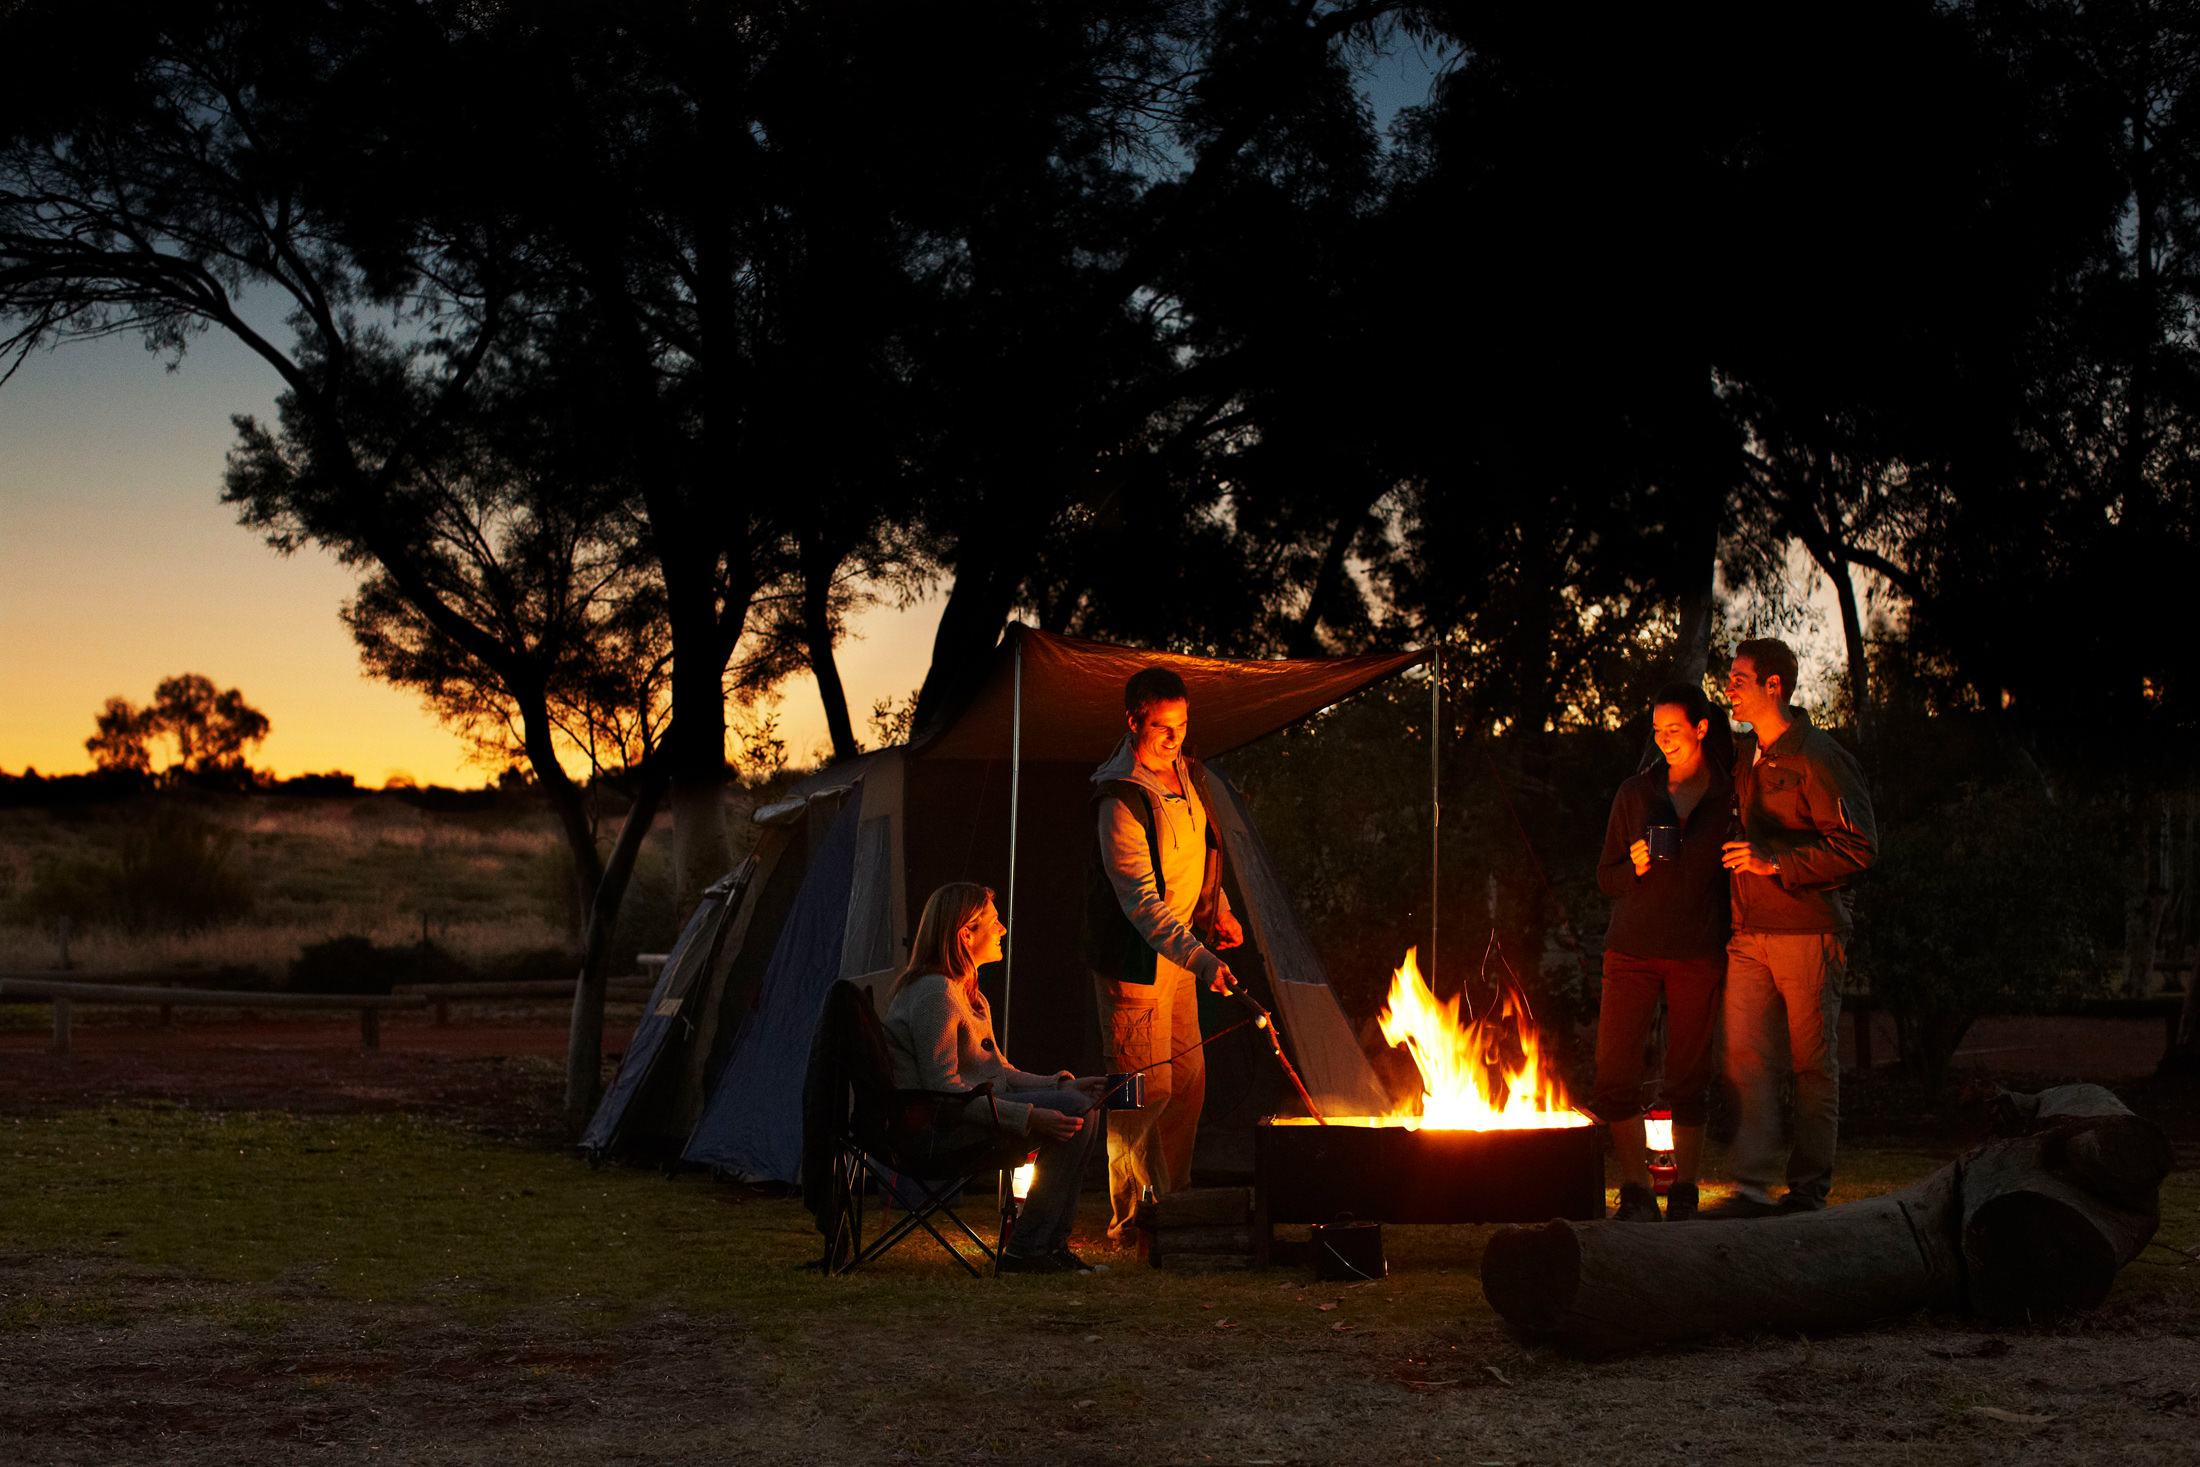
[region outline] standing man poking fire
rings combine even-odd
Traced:
[[[1755,639],[1739,644],[1727,688],[1734,713],[1754,731],[1737,742],[1734,782],[1740,829],[1723,847],[1723,864],[1732,872],[1734,932],[1729,944],[1724,1014],[1727,1075],[1739,1098],[1740,1121],[1728,1168],[1739,1189],[1715,1214],[1745,1217],[1825,1208],[1832,1178],[1839,1109],[1838,1023],[1851,919],[1840,890],[1877,859],[1876,828],[1861,770],[1852,755],[1791,702],[1797,671],[1795,653],[1779,640]],[[1785,1158],[1786,1193],[1776,1204],[1770,1192],[1782,1169],[1777,1089],[1783,1066],[1792,1066],[1796,1089],[1793,1139]]]
[[[1240,944],[1243,934],[1221,888],[1220,840],[1210,818],[1201,766],[1181,755],[1189,720],[1188,692],[1179,676],[1165,668],[1149,667],[1130,677],[1125,689],[1127,733],[1114,755],[1092,774],[1097,821],[1097,868],[1087,904],[1086,954],[1093,971],[1109,1070],[1145,1073],[1144,1109],[1110,1111],[1109,1122],[1110,1237],[1121,1243],[1128,1235],[1143,1188],[1162,1193],[1186,1188],[1205,1086],[1196,983],[1226,992],[1235,979],[1216,951]]]

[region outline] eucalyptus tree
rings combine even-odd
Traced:
[[[928,414],[916,440],[913,481],[923,496],[924,549],[952,580],[915,719],[920,727],[949,711],[981,677],[1009,613],[1027,607],[1049,626],[1218,650],[1281,646],[1272,623],[1279,606],[1300,604],[1296,564],[1279,580],[1282,551],[1252,536],[1262,511],[1239,519],[1239,496],[1254,491],[1227,463],[1231,450],[1257,439],[1249,411],[1261,368],[1238,323],[1225,324],[1218,282],[1235,266],[1283,283],[1280,259],[1296,246],[1256,231],[1259,210],[1288,236],[1314,223],[1278,201],[1352,193],[1370,143],[1367,120],[1351,101],[1348,69],[1360,49],[1394,28],[1398,4],[1298,0],[1286,5],[1157,3],[1037,7],[1017,35],[1019,95],[1034,99],[1020,127],[996,129],[945,178],[935,237],[943,241],[942,312],[911,347],[925,380],[952,397]],[[1311,301],[1291,294],[1264,303],[1276,316],[1297,316]]]

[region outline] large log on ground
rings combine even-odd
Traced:
[[[2001,1322],[2044,1321],[2097,1306],[2106,1298],[2117,1272],[2143,1249],[2159,1225],[2158,1188],[2172,1158],[2160,1131],[2127,1113],[2065,1123],[2041,1135],[2004,1140],[1980,1149],[1961,1162],[1961,1248],[1968,1276],[1968,1303],[1974,1311]]]
[[[1820,1332],[1925,1307],[1962,1307],[2005,1321],[2042,1320],[2100,1304],[2119,1269],[2145,1246],[2158,1222],[2158,1188],[2173,1159],[2165,1138],[2100,1087],[2070,1086],[2032,1096],[1999,1096],[1997,1116],[2007,1128],[2031,1132],[1987,1143],[1909,1189],[1824,1211],[1758,1220],[1667,1224],[1557,1222],[1499,1232],[1485,1251],[1482,1286],[1493,1307],[1520,1332],[1599,1350],[1748,1330]]]
[[[2025,1135],[2059,1121],[2076,1118],[2132,1115],[2128,1108],[2107,1088],[2089,1084],[2069,1084],[2031,1093],[2005,1091],[1997,1086],[1986,1086],[1985,1100],[1997,1135]]]
[[[1485,1296],[1507,1322],[1525,1334],[1555,1338],[1592,1350],[1618,1350],[1655,1342],[1753,1330],[1819,1332],[1930,1306],[1951,1307],[1960,1299],[1960,1275],[1951,1238],[1938,1221],[1951,1209],[1956,1173],[1952,1166],[1904,1192],[1822,1211],[1753,1221],[1659,1224],[1553,1221],[1542,1226],[1505,1229],[1490,1239],[1481,1275]]]

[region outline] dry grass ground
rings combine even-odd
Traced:
[[[547,1006],[459,1010],[450,1029],[394,1016],[376,1056],[360,1055],[349,1019],[284,1022],[182,1010],[170,1031],[133,1012],[83,1010],[73,1057],[44,1053],[45,1009],[0,1010],[0,1464],[366,1462],[1663,1463],[1765,1457],[1825,1463],[2191,1463],[2200,1432],[2200,1096],[2134,1080],[2133,1104],[2170,1124],[2182,1164],[2165,1191],[2161,1246],[2127,1269],[2103,1311],[2058,1328],[1987,1330],[1963,1319],[1914,1317],[1828,1340],[1737,1339],[1613,1360],[1574,1359],[1509,1338],[1476,1282],[1487,1227],[1388,1229],[1392,1276],[1361,1289],[1316,1284],[1302,1272],[1160,1275],[1088,1241],[1100,1220],[1088,1204],[1078,1247],[1112,1268],[1086,1278],[964,1279],[925,1244],[841,1281],[801,1271],[818,1240],[796,1201],[707,1179],[620,1166],[592,1172],[556,1144],[563,1014]],[[344,934],[411,942],[425,917],[438,942],[473,960],[559,941],[557,838],[545,821],[428,813],[378,796],[363,801],[216,801],[257,901],[248,920],[189,936],[78,932],[71,955],[85,968],[242,965],[275,976],[305,944]],[[1877,1076],[1855,1085],[1838,1201],[1903,1185],[1952,1155],[1963,1134],[1954,1106]],[[2120,1080],[2145,1073],[2160,1031],[2040,1030],[2021,1023],[1973,1034],[1976,1063]],[[0,910],[28,890],[41,863],[110,854],[134,813],[122,807],[88,812],[0,811]],[[50,965],[52,931],[30,920],[0,930],[0,970]]]
[[[1511,1340],[1482,1300],[1476,1277],[1487,1227],[1388,1229],[1391,1278],[1359,1288],[1315,1284],[1304,1272],[1160,1275],[1080,1239],[1111,1271],[1087,1278],[964,1279],[925,1245],[842,1281],[800,1271],[817,1240],[797,1202],[700,1177],[616,1166],[593,1172],[554,1145],[555,1061],[433,1049],[424,1046],[368,1059],[334,1048],[299,1051],[283,1082],[322,1094],[280,1116],[252,1108],[269,1052],[238,1044],[135,1068],[112,1053],[56,1058],[22,1046],[0,1056],[0,1457],[10,1463],[377,1461],[464,1462],[1579,1462],[1609,1457],[1690,1463],[1764,1452],[1828,1463],[2189,1462],[2200,1431],[2200,1266],[2200,1193],[2189,1143],[2165,1193],[2162,1239],[2097,1315],[2058,1328],[1989,1330],[1963,1319],[1915,1317],[1829,1340],[1739,1339],[1612,1360],[1579,1360]],[[1936,1166],[1952,1146],[1864,1141],[1847,1149],[1838,1201],[1900,1184]],[[103,1105],[84,1109],[68,1082],[98,1063]],[[156,1098],[195,1062],[201,1071],[189,1106]]]
[[[200,798],[189,803],[190,814],[233,838],[228,864],[252,893],[252,911],[239,920],[191,931],[142,931],[76,922],[68,945],[73,966],[92,971],[243,967],[278,977],[306,945],[345,935],[365,936],[386,945],[418,941],[425,927],[439,944],[468,961],[564,943],[564,849],[555,827],[541,812],[442,813],[411,807],[392,795],[348,799]],[[134,801],[82,808],[0,810],[0,940],[0,972],[51,968],[60,956],[54,924],[29,909],[40,873],[72,863],[112,861],[130,832],[152,817],[153,802]]]

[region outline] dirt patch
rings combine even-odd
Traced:
[[[281,1110],[299,1114],[410,1113],[451,1120],[489,1134],[561,1141],[565,1037],[562,1022],[547,1015],[438,1027],[413,1015],[384,1023],[378,1052],[363,1052],[356,1022],[224,1018],[221,1022],[179,1023],[170,1029],[144,1023],[75,1025],[71,1054],[54,1055],[47,1032],[0,1032],[0,1114],[25,1115],[119,1103],[163,1103],[210,1111]]]
[[[1984,1332],[1965,1322],[1922,1318],[1829,1341],[1754,1339],[1599,1363],[1521,1347],[1493,1327],[1267,1326],[1193,1332],[1142,1320],[1129,1298],[1079,1280],[941,1281],[940,1288],[993,1290],[1000,1312],[956,1340],[916,1340],[836,1323],[823,1280],[817,1317],[772,1321],[663,1314],[593,1338],[550,1338],[539,1320],[468,1329],[427,1311],[306,1310],[274,1332],[250,1334],[219,1318],[219,1296],[187,1281],[109,1278],[88,1262],[63,1283],[32,1283],[52,1262],[0,1262],[0,1289],[39,1288],[58,1306],[128,1287],[131,1317],[122,1323],[62,1322],[0,1336],[0,1454],[17,1463],[278,1462],[308,1458],[437,1462],[840,1461],[1186,1462],[1583,1462],[1612,1451],[1694,1461],[1757,1451],[1769,1437],[1798,1459],[1839,1463],[2186,1462],[2200,1424],[2200,1342],[2193,1318],[2105,1319],[2066,1332]],[[1464,1314],[1472,1281],[1415,1277],[1397,1286],[1455,1291]],[[1079,1334],[1048,1327],[1084,1312]]]
[[[1919,1317],[1823,1341],[1759,1338],[1596,1361],[1521,1345],[1490,1320],[1469,1258],[1447,1271],[1413,1265],[1336,1309],[1298,1274],[1275,1275],[1276,1309],[1193,1320],[1123,1254],[1105,1277],[964,1281],[940,1262],[910,1263],[912,1313],[890,1328],[852,1306],[845,1285],[800,1275],[799,1307],[703,1314],[668,1306],[606,1321],[520,1309],[487,1325],[434,1302],[388,1306],[341,1301],[303,1277],[255,1290],[90,1256],[13,1248],[0,1220],[0,1461],[15,1463],[375,1461],[581,1463],[662,1461],[1175,1463],[1570,1463],[1613,1456],[1696,1462],[1765,1452],[1831,1464],[2187,1463],[2200,1432],[2200,1268],[2156,1249],[2141,1263],[2152,1285],[2065,1329],[1989,1331],[1968,1320]],[[530,1021],[388,1024],[381,1053],[363,1056],[348,1022],[80,1026],[78,1053],[52,1057],[36,1032],[0,1033],[0,1114],[50,1113],[111,1102],[165,1101],[203,1110],[406,1112],[532,1143],[556,1140],[563,1017],[550,1010]],[[1927,1128],[1952,1146],[1960,1119],[1952,1104]],[[2163,1091],[2176,1126],[2189,1128],[2190,1096]],[[730,1205],[792,1209],[726,1188]],[[1853,1095],[1890,1094],[1876,1075]]]

